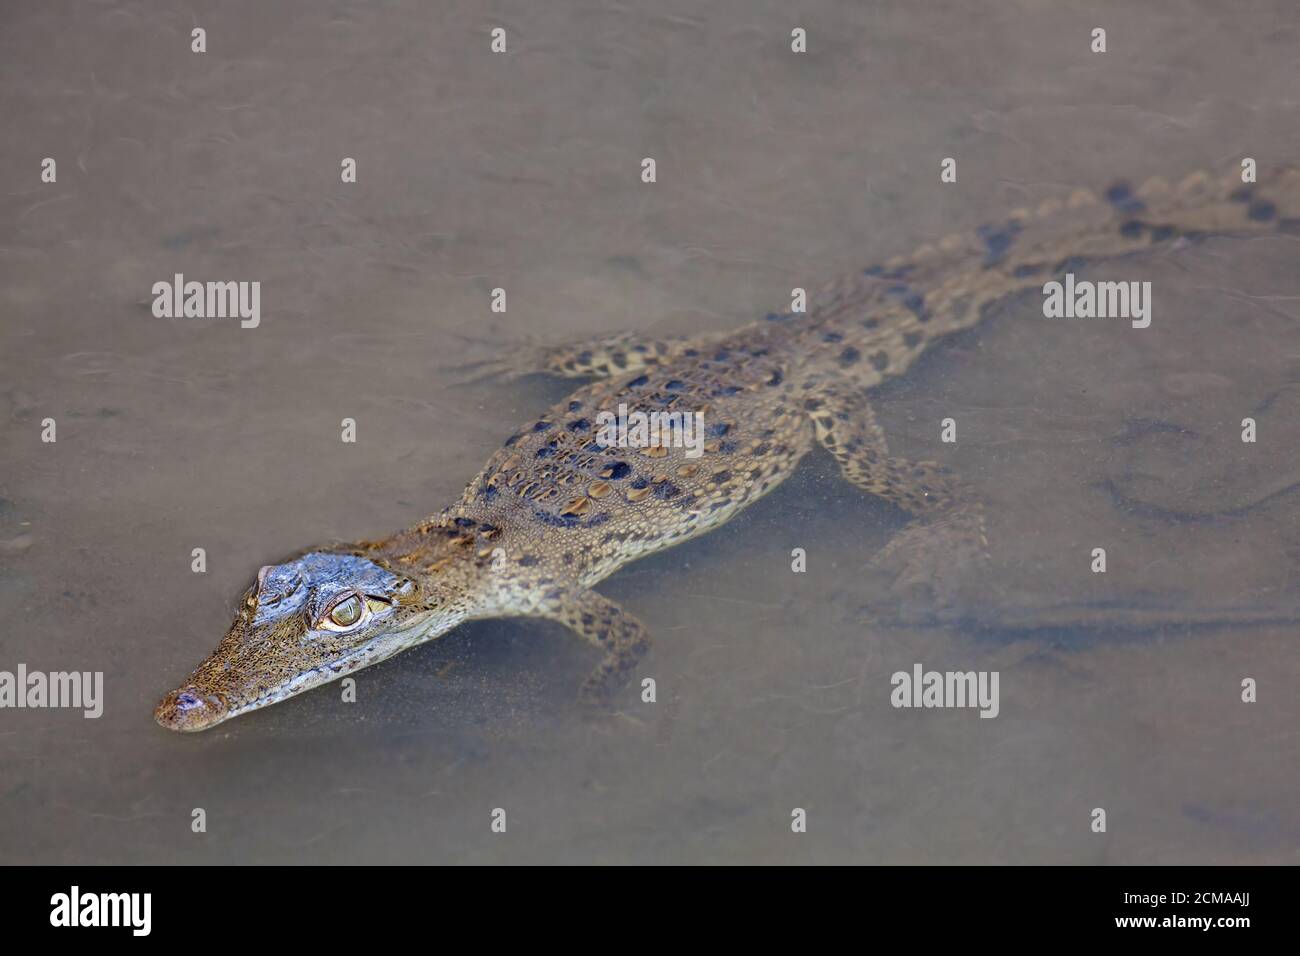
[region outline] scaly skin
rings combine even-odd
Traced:
[[[1285,169],[1253,186],[1196,174],[1174,187],[1155,180],[1136,192],[1117,184],[1101,199],[1083,191],[967,235],[957,235],[827,287],[806,316],[773,316],[725,335],[669,341],[642,340],[630,333],[566,349],[545,349],[515,370],[598,378],[513,435],[470,483],[460,501],[434,518],[382,540],[311,550],[260,572],[228,633],[211,656],[157,706],[154,717],[166,728],[192,732],[318,686],[441,635],[470,619],[521,616],[560,620],[601,650],[603,659],[583,687],[582,701],[600,709],[623,684],[648,644],[645,626],[591,589],[623,565],[716,528],[787,478],[816,439],[836,457],[847,480],[896,504],[914,519],[872,562],[895,573],[898,594],[934,604],[951,600],[953,586],[985,551],[980,503],[944,467],[892,457],[869,406],[868,389],[905,370],[934,340],[978,323],[998,300],[1094,262],[1203,236],[1300,231],[1300,171]],[[606,448],[596,443],[595,416],[622,404],[632,411],[701,412],[706,426],[705,454],[692,460],[681,447]]]

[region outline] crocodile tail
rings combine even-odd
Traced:
[[[1300,235],[1300,167],[1287,167],[1262,174],[1259,183],[1243,184],[1239,174],[1221,178],[1198,172],[1174,184],[1155,178],[1136,189],[1119,181],[1099,195],[1081,189],[1064,198],[1047,199],[1036,207],[1014,210],[1006,220],[955,234],[830,285],[813,299],[805,333],[828,343],[814,351],[831,349],[877,357],[876,367],[882,376],[901,372],[910,361],[890,361],[893,357],[919,354],[932,339],[976,325],[998,303],[1022,290],[1037,288],[1087,264],[1210,236],[1254,235],[1281,232]]]

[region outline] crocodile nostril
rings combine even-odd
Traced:
[[[168,694],[160,703],[154,713],[155,721],[168,729],[186,731],[201,730],[223,719],[226,715],[226,708],[223,701],[217,696],[203,696],[199,688],[191,687]]]

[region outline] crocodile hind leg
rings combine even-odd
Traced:
[[[898,614],[910,621],[949,617],[956,608],[973,571],[988,558],[982,505],[952,471],[934,462],[910,461],[891,456],[883,433],[866,398],[850,387],[836,385],[821,388],[804,401],[818,440],[836,459],[846,480],[870,494],[885,499],[909,515],[912,521],[869,561],[868,568],[891,579],[890,588],[898,602]]]
[[[591,590],[563,591],[550,598],[535,610],[536,615],[562,623],[602,652],[603,657],[582,685],[579,695],[580,705],[589,712],[609,711],[615,694],[626,685],[632,670],[650,646],[650,639],[646,627],[634,616],[624,611],[614,602]]]
[[[555,346],[528,346],[500,357],[460,366],[459,371],[471,373],[470,381],[479,381],[490,378],[545,374],[568,378],[610,378],[670,362],[693,348],[703,348],[723,335],[719,334],[691,337],[674,337],[652,338],[636,332],[621,332],[575,343]]]

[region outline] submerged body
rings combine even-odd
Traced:
[[[985,550],[981,505],[950,472],[936,464],[892,458],[870,408],[868,390],[904,370],[936,339],[977,324],[996,302],[1096,261],[1203,235],[1300,231],[1300,172],[1286,169],[1256,187],[1197,174],[1174,187],[1155,181],[1135,192],[1117,185],[1100,198],[1084,193],[1013,214],[1003,223],[944,241],[832,285],[815,300],[807,315],[774,316],[727,334],[657,342],[626,334],[570,348],[546,350],[515,369],[597,378],[511,436],[468,486],[460,501],[438,515],[385,539],[313,550],[261,571],[218,649],[154,713],[160,725],[196,731],[309,689],[443,634],[467,619],[516,616],[542,617],[562,622],[602,651],[601,661],[583,687],[582,700],[599,708],[625,681],[649,643],[645,626],[592,588],[627,562],[715,529],[787,477],[817,441],[835,456],[847,481],[898,506],[914,519],[872,562],[895,573],[895,589],[938,602]],[[703,422],[703,455],[670,445],[623,447],[603,443],[598,418],[622,406],[630,411],[700,414]]]

